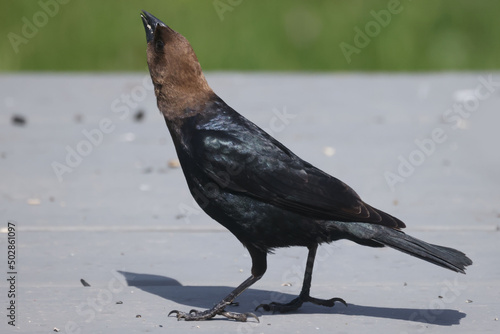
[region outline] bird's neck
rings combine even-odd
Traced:
[[[214,95],[214,93],[206,81],[204,77],[196,82],[191,82],[188,84],[181,85],[177,84],[155,84],[155,93],[157,97],[158,107],[167,120],[188,117],[195,113],[201,112]]]

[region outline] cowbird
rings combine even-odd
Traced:
[[[174,310],[169,313],[186,320],[206,320],[218,315],[244,322],[251,317],[258,319],[254,313],[238,313],[226,311],[226,307],[239,295],[263,276],[267,267],[267,255],[277,248],[295,246],[308,247],[308,255],[303,285],[299,296],[288,303],[274,303],[258,305],[267,311],[284,312],[296,310],[305,302],[332,307],[336,301],[346,304],[341,298],[321,299],[310,297],[310,290],[313,265],[318,245],[342,239],[347,239],[364,246],[377,247],[388,246],[442,267],[461,273],[473,262],[463,253],[451,248],[430,244],[410,236],[401,231],[406,225],[400,220],[363,202],[356,192],[343,182],[303,160],[266,132],[234,110],[215,94],[206,81],[196,55],[186,38],[146,11],[141,14],[147,38],[147,61],[159,109],[165,120],[173,141],[190,192],[201,208],[212,218],[228,229],[247,248],[252,260],[251,276],[209,310],[184,312]]]

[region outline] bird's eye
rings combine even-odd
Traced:
[[[155,49],[158,51],[162,51],[164,47],[164,42],[160,39],[159,39],[155,41]]]

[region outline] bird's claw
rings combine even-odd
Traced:
[[[314,298],[313,297],[309,297],[306,301],[313,303],[317,305],[325,306],[329,307],[333,307],[335,303],[335,302],[339,302],[343,304],[347,307],[348,306],[346,302],[341,298],[335,297],[327,300]]]
[[[221,315],[227,318],[242,322],[246,322],[248,318],[253,318],[260,322],[257,316],[253,313],[243,313],[227,312],[222,308],[218,309],[214,308],[209,310],[204,311],[200,311],[193,309],[188,312],[190,313],[182,312],[177,310],[173,310],[169,312],[168,316],[175,314],[177,320],[194,321],[208,320],[211,319],[217,315]]]
[[[323,306],[332,307],[334,306],[335,302],[340,302],[346,306],[348,304],[341,298],[332,298],[327,300],[314,298],[309,296],[305,297],[300,297],[300,296],[285,304],[282,303],[272,302],[268,304],[261,304],[256,307],[255,312],[260,308],[268,312],[272,311],[273,314],[277,312],[284,313],[296,310],[301,307],[304,302],[310,302],[314,304]]]
[[[276,311],[275,306],[276,306],[279,304],[275,302],[272,302],[268,304],[259,304],[255,309],[255,311],[258,311],[260,307],[261,308],[265,311],[267,312],[272,311],[273,315]]]
[[[179,320],[183,319],[187,321],[205,320],[211,318],[216,315],[211,313],[207,311],[203,312],[193,309],[192,309],[188,312],[184,312],[176,310],[172,310],[168,315],[169,316],[175,313],[175,317]]]
[[[260,321],[256,314],[250,312],[244,313],[225,312],[221,312],[223,313],[219,313],[229,319],[233,319],[240,322],[246,322],[248,318],[254,318],[259,324],[260,322]]]
[[[303,303],[303,301],[298,298],[297,298],[286,304],[274,302],[272,302],[268,304],[261,304],[256,307],[255,311],[258,311],[259,308],[261,308],[265,311],[269,312],[270,310],[273,314],[277,313],[275,312],[284,313],[297,310]]]
[[[169,312],[167,316],[170,317],[174,313],[178,321],[179,320],[184,318],[192,312],[190,310],[190,313],[187,313],[176,310],[171,310],[173,311]]]

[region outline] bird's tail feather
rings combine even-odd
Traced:
[[[399,230],[383,226],[363,223],[347,223],[352,225],[347,228],[358,240],[368,238],[379,243],[445,268],[465,274],[465,267],[471,265],[472,261],[463,253],[457,250],[447,247],[430,244],[406,234]]]

